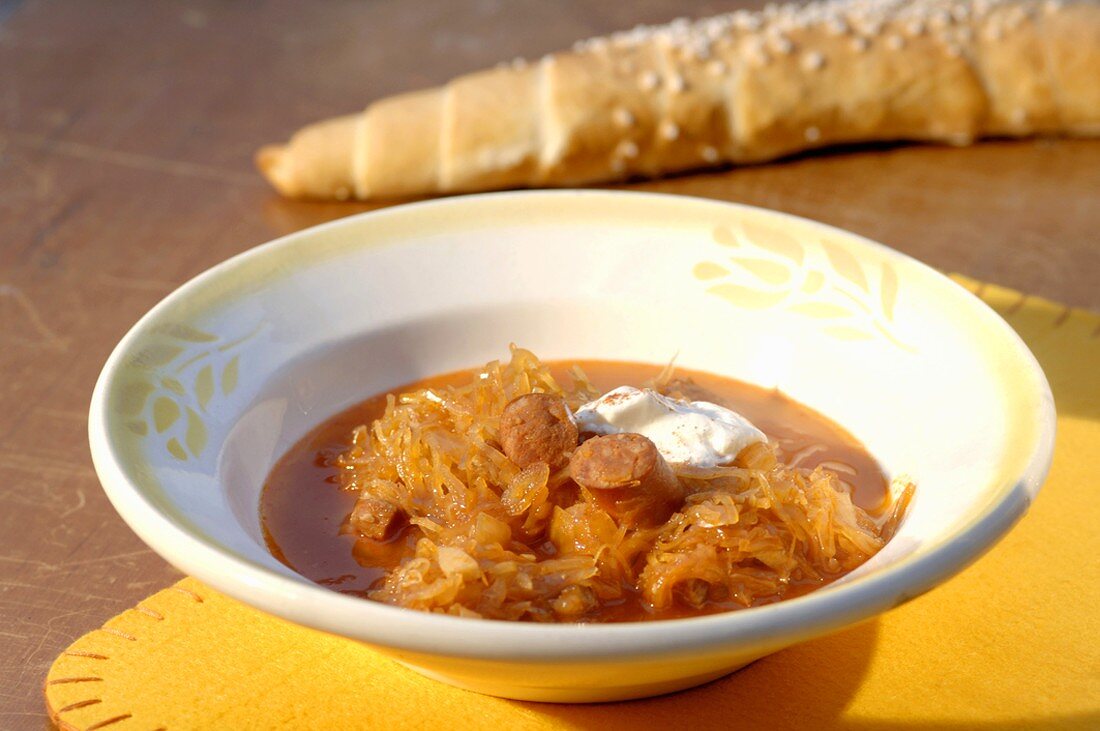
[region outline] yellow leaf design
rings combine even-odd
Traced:
[[[803,302],[793,305],[788,308],[791,312],[806,315],[810,317],[822,319],[848,317],[852,315],[852,311],[843,306],[828,302]]]
[[[802,286],[802,291],[809,294],[815,293],[821,289],[825,281],[824,275],[820,271],[813,270],[808,273]]]
[[[222,390],[225,395],[231,394],[236,388],[238,383],[239,369],[239,356],[234,356],[227,364],[223,370],[221,382]]]
[[[767,283],[777,285],[786,283],[791,278],[791,272],[786,266],[773,261],[762,259],[746,259],[735,259],[738,264],[752,273],[758,278]]]
[[[173,437],[167,442],[166,446],[167,450],[172,456],[181,461],[186,461],[188,458],[186,453],[182,446],[177,439]]]
[[[126,423],[126,426],[128,430],[138,436],[146,436],[148,429],[146,422],[142,421],[131,421]]]
[[[183,396],[187,394],[183,386],[177,379],[170,377],[165,377],[161,379],[161,385],[166,389],[178,395]]]
[[[203,351],[193,355],[184,360],[176,366],[175,371],[177,373],[181,373],[195,363],[205,358],[207,358],[211,355],[211,351]]]
[[[166,335],[173,338],[190,342],[212,342],[217,340],[217,336],[182,323],[167,323],[156,328],[156,332]]]
[[[839,326],[830,326],[825,328],[825,332],[839,339],[846,340],[865,340],[874,338],[873,334],[858,328],[837,325]]]
[[[838,245],[824,240],[822,244],[829,262],[837,273],[864,291],[868,291],[868,283],[862,268],[853,255],[845,249]]]
[[[157,398],[153,405],[153,423],[158,433],[162,433],[172,426],[180,416],[180,411],[179,407],[173,399],[164,396]]]
[[[195,393],[200,409],[204,410],[214,394],[214,380],[212,366],[206,365],[200,370],[196,376],[195,385]]]
[[[898,279],[896,273],[891,265],[887,262],[882,263],[883,270],[880,285],[880,293],[883,312],[888,321],[892,321],[895,307],[898,289]]]
[[[784,232],[772,228],[768,228],[745,222],[744,227],[745,236],[754,244],[790,260],[799,265],[803,264],[805,253],[803,245],[792,236]]]
[[[724,276],[729,274],[729,270],[714,262],[706,261],[696,264],[693,269],[693,273],[696,278],[702,280],[709,280]]]
[[[724,246],[729,246],[734,247],[739,245],[734,234],[732,232],[727,226],[718,226],[713,229],[712,235],[713,239],[718,243]]]
[[[130,365],[136,368],[148,370],[164,365],[172,361],[183,350],[182,346],[165,344],[155,343],[146,346],[131,359]]]
[[[115,408],[117,412],[125,416],[136,416],[142,412],[148,397],[154,389],[153,385],[147,381],[134,381],[123,385],[118,391],[115,400]]]
[[[749,309],[764,309],[775,306],[785,298],[788,293],[781,291],[777,292],[753,289],[729,283],[724,283],[708,288],[709,292],[725,299],[735,305]]]
[[[185,441],[192,454],[197,457],[201,454],[206,445],[208,437],[207,430],[200,416],[190,408],[187,408],[187,427],[185,435]]]

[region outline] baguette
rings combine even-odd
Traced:
[[[286,145],[265,147],[257,153],[257,166],[282,195],[309,198],[390,198],[532,186],[564,186],[616,181],[728,164],[755,163],[838,143],[904,140],[967,144],[983,136],[1100,135],[1100,4],[1095,0],[832,0],[804,5],[771,6],[759,13],[741,11],[693,22],[684,20],[579,42],[572,50],[459,77],[442,87],[381,99],[360,113],[319,122],[300,130]]]

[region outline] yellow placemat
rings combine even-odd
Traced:
[[[1000,288],[959,279],[1007,318],[1037,355],[1051,382],[1059,411],[1057,444],[1050,478],[1026,518],[984,558],[940,588],[892,612],[844,632],[785,650],[702,688],[649,700],[591,706],[564,706],[516,702],[481,696],[430,681],[363,647],[280,621],[222,596],[193,579],[184,579],[79,639],[53,663],[44,689],[51,716],[65,729],[172,729],[484,727],[496,729],[579,728],[865,728],[869,729],[1067,727],[1100,728],[1100,488],[1091,464],[1100,454],[1100,317]]]

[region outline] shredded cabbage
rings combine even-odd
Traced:
[[[542,462],[519,470],[502,452],[497,433],[501,411],[514,397],[537,390],[563,396],[572,409],[601,395],[577,368],[565,389],[531,352],[513,346],[510,363],[491,362],[469,383],[390,396],[382,417],[353,431],[351,447],[338,459],[343,487],[366,499],[383,500],[399,508],[409,520],[403,536],[409,548],[369,593],[371,599],[404,607],[461,616],[540,621],[601,621],[615,616],[611,609],[634,597],[655,617],[674,608],[705,611],[751,606],[784,598],[792,584],[825,583],[856,568],[881,549],[894,530],[913,492],[908,484],[892,507],[875,516],[854,504],[837,474],[820,467],[810,470],[782,465],[771,445],[759,443],[743,451],[734,466],[703,469],[672,465],[689,493],[681,509],[656,528],[630,529],[620,525],[569,478],[568,467],[553,472]]]

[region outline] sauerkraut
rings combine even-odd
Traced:
[[[364,518],[349,520],[346,530],[360,533],[357,556],[384,564],[387,570],[368,592],[370,599],[412,609],[470,617],[538,621],[612,621],[625,616],[619,608],[638,602],[653,617],[687,616],[770,603],[823,585],[863,564],[889,540],[913,492],[906,484],[895,501],[874,514],[856,505],[840,475],[821,467],[807,469],[781,464],[774,444],[758,443],[743,450],[732,465],[702,469],[686,465],[671,465],[687,495],[679,509],[659,525],[635,528],[620,524],[570,478],[568,464],[553,470],[543,461],[519,468],[502,451],[499,430],[502,411],[516,396],[536,392],[560,395],[573,410],[601,395],[578,368],[564,385],[531,352],[513,346],[509,363],[490,362],[468,383],[390,394],[382,417],[353,431],[350,447],[336,459],[342,488],[357,493]],[[392,507],[400,522],[389,537],[377,532],[375,505],[383,505],[387,523]],[[677,397],[677,383],[666,370],[653,387]]]

